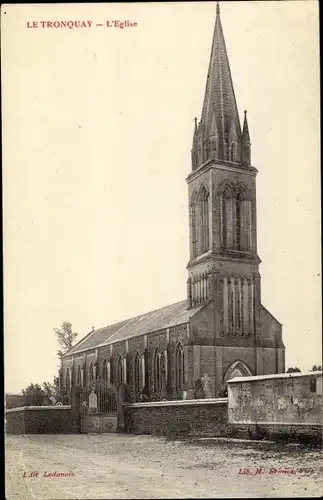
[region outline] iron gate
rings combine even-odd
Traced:
[[[80,408],[79,408],[81,419],[81,433],[99,433],[116,432],[117,424],[117,392],[115,386],[112,385],[103,380],[97,380],[91,383],[81,392],[79,402]]]

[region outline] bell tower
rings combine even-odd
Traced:
[[[187,179],[189,195],[190,247],[190,259],[188,265],[188,308],[193,308],[199,305],[213,303],[214,307],[214,337],[229,345],[249,344],[255,345],[260,336],[260,309],[261,305],[259,265],[260,261],[257,253],[256,208],[256,180],[257,170],[251,163],[251,144],[246,110],[242,129],[240,122],[231,73],[221,21],[219,4],[217,4],[215,25],[200,122],[195,119],[191,156],[192,160],[192,169]]]

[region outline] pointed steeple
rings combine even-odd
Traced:
[[[203,135],[202,139],[203,145],[203,163],[212,157],[222,160],[227,160],[231,161],[230,152],[233,148],[236,152],[234,162],[240,162],[241,158],[240,154],[242,137],[241,128],[230,69],[220,16],[220,10],[219,3],[217,3],[216,12],[216,18],[214,31],[204,99],[199,130]],[[212,150],[212,145],[217,144],[217,151]],[[217,130],[215,138],[213,130]]]

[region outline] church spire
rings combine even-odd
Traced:
[[[209,65],[201,117],[198,130],[203,147],[202,163],[212,158],[238,163],[241,163],[241,155],[242,137],[241,128],[233,85],[228,57],[221,23],[219,2],[217,3],[216,10],[216,17]]]

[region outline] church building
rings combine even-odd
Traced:
[[[210,396],[219,397],[225,394],[227,380],[232,377],[281,373],[285,372],[285,349],[282,339],[282,324],[261,304],[261,278],[259,272],[260,259],[257,252],[256,169],[252,164],[251,144],[246,111],[242,128],[240,122],[220,16],[218,4],[204,99],[200,121],[195,123],[191,156],[192,160],[191,171],[186,179],[189,193],[190,257],[188,264],[187,295],[185,300],[97,330],[93,330],[62,357],[61,382],[69,391],[74,386],[87,387],[99,379],[115,385],[126,382],[132,401],[140,401],[144,396],[149,399],[180,399],[185,391],[187,399],[194,397],[194,389],[202,378],[207,378]]]

